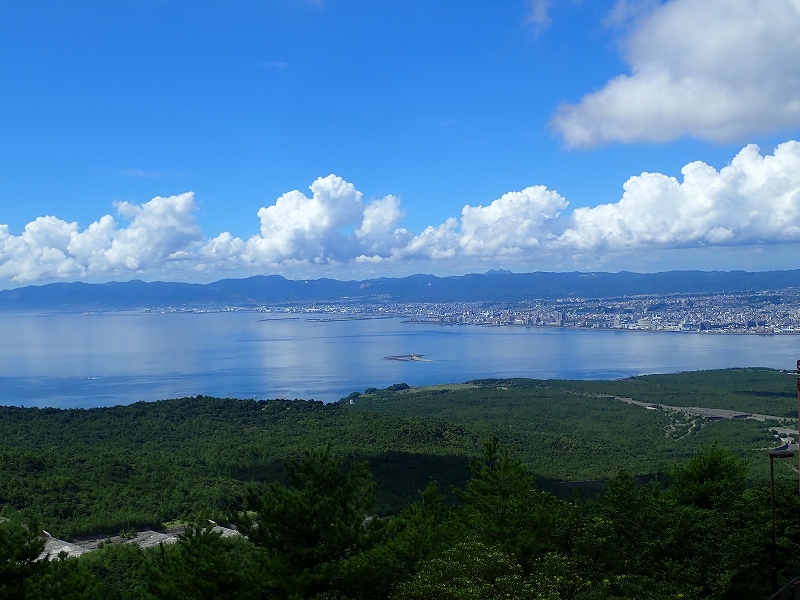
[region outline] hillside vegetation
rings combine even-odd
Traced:
[[[335,404],[298,400],[253,401],[198,397],[89,410],[0,408],[0,598],[149,600],[183,598],[358,600],[467,600],[511,598],[545,600],[657,599],[732,600],[769,596],[769,492],[765,480],[768,448],[778,443],[771,431],[792,414],[794,378],[776,370],[744,369],[603,381],[480,380],[457,385],[414,388],[401,384],[348,397]],[[56,536],[103,535],[165,525],[188,525],[176,545],[146,549],[115,543],[76,558],[54,557],[36,561],[45,543],[38,533],[43,527]],[[783,582],[800,573],[800,534],[796,480],[787,461],[777,461],[778,580]],[[649,409],[624,403],[616,396],[673,406],[704,406],[775,415],[775,420],[705,420],[674,410]],[[243,535],[220,538],[207,519],[228,523]]]
[[[796,417],[796,396],[790,398],[795,382],[783,372],[764,369],[740,369],[639,377],[620,381],[580,381],[519,379],[474,381],[471,385],[437,386],[399,391],[378,390],[355,398],[352,408],[361,411],[446,421],[485,435],[495,434],[539,476],[561,480],[584,480],[610,477],[621,469],[637,474],[651,474],[667,468],[677,460],[688,458],[702,445],[718,440],[741,455],[764,463],[764,449],[775,444],[768,423],[746,420],[709,422],[674,411],[650,410],[624,403],[610,396],[628,397],[641,401],[673,405],[731,409]],[[757,464],[754,473],[764,473]]]
[[[248,485],[260,489],[283,476],[283,460],[300,456],[305,449],[330,445],[334,455],[348,462],[366,460],[376,481],[377,513],[394,514],[415,500],[417,492],[433,477],[447,494],[450,485],[463,485],[469,474],[467,462],[478,454],[481,441],[497,436],[514,458],[524,461],[543,489],[570,491],[559,482],[607,479],[622,469],[636,476],[649,476],[665,470],[715,440],[752,462],[751,480],[763,480],[766,473],[765,448],[776,445],[768,424],[747,420],[707,422],[678,413],[648,410],[597,395],[615,394],[676,405],[713,406],[789,415],[794,402],[786,395],[794,382],[785,373],[765,370],[732,370],[636,378],[619,382],[588,381],[489,380],[458,386],[375,392],[336,404],[297,400],[252,401],[200,397],[86,410],[67,410],[0,407],[0,516],[38,517],[53,535],[71,536],[157,526],[199,515],[218,518],[241,505]],[[778,475],[790,475],[787,466]]]

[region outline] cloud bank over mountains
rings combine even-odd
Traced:
[[[167,279],[196,279],[205,274],[214,276],[301,272],[320,275],[338,267],[379,269],[409,263],[417,270],[431,270],[434,264],[471,269],[478,265],[527,266],[571,261],[589,267],[601,265],[610,254],[619,257],[662,250],[791,244],[800,243],[800,143],[791,140],[777,147],[772,155],[762,155],[756,145],[745,146],[720,172],[698,160],[682,168],[683,181],[660,173],[646,173],[628,178],[620,201],[569,210],[569,202],[557,192],[538,185],[506,194],[486,205],[464,206],[460,215],[415,234],[400,226],[404,215],[399,198],[391,195],[366,202],[354,185],[335,175],[319,178],[310,185],[311,196],[297,190],[284,193],[275,203],[259,210],[260,232],[245,240],[225,232],[206,239],[195,219],[197,204],[191,192],[165,198],[159,196],[139,206],[126,202],[116,204],[117,216],[105,215],[85,229],[52,216],[40,217],[28,224],[20,235],[13,235],[7,225],[0,225],[0,279],[19,284],[54,280]]]
[[[559,107],[550,124],[562,136],[567,147],[586,148],[613,142],[663,142],[686,136],[719,142],[738,140],[748,134],[800,127],[800,20],[800,0],[672,0],[661,4],[645,1],[619,0],[610,21],[630,23],[622,43],[622,50],[632,72],[612,78],[599,90],[586,94],[577,104],[565,103]]]

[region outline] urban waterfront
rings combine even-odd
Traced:
[[[200,394],[237,397],[297,397],[331,401],[368,387],[383,387],[402,381],[414,386],[496,377],[607,379],[652,373],[750,366],[792,369],[800,353],[800,335],[713,335],[604,328],[533,326],[498,327],[452,326],[423,322],[409,323],[409,316],[385,318],[331,319],[294,312],[222,311],[205,313],[184,312],[35,315],[0,314],[0,400],[2,404],[69,407],[101,406]],[[424,355],[425,361],[386,360],[386,356]]]
[[[569,297],[534,299],[517,302],[398,302],[379,297],[353,298],[327,302],[306,301],[271,305],[241,305],[198,307],[189,306],[146,308],[140,310],[161,313],[188,312],[202,313],[217,312],[256,311],[276,315],[306,315],[310,321],[346,320],[383,317],[406,317],[410,323],[431,323],[451,325],[510,326],[518,325],[527,326],[712,333],[800,334],[800,288],[773,290],[695,294],[655,294],[598,298]]]
[[[319,312],[340,315],[392,315],[408,317],[413,322],[494,326],[546,326],[580,328],[715,333],[783,334],[800,333],[800,289],[790,289],[712,294],[660,294],[606,298],[584,298],[580,297],[530,300],[515,302],[394,303],[390,302],[341,301],[327,304],[315,303],[301,303],[289,306],[259,307],[264,312],[290,313]]]

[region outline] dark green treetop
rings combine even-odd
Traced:
[[[749,471],[747,462],[724,448],[721,448],[716,441],[710,445],[705,446],[687,461],[676,465],[669,474],[671,485],[670,492],[680,504],[692,505],[702,508],[708,508],[731,497],[731,495],[742,491]]]
[[[275,577],[274,587],[279,593],[309,597],[322,590],[336,577],[343,561],[374,544],[381,536],[382,522],[369,514],[374,502],[372,478],[364,463],[352,463],[347,473],[342,470],[342,460],[332,458],[330,446],[320,450],[306,451],[301,459],[288,460],[285,465],[289,488],[273,482],[262,496],[251,488],[246,495],[244,512],[231,514],[231,522],[255,545],[265,550]]]

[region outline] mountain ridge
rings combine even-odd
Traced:
[[[406,302],[436,302],[519,301],[529,299],[575,297],[597,298],[654,294],[699,294],[783,289],[800,285],[800,270],[758,272],[734,271],[669,271],[645,274],[630,272],[549,272],[515,273],[496,271],[444,277],[420,274],[397,278],[384,277],[364,280],[338,280],[329,278],[292,280],[279,275],[261,275],[238,279],[224,279],[206,284],[134,280],[108,283],[61,282],[29,286],[0,291],[0,311],[24,311],[127,310],[139,308],[195,308],[229,306],[243,307],[290,303],[352,300]]]

